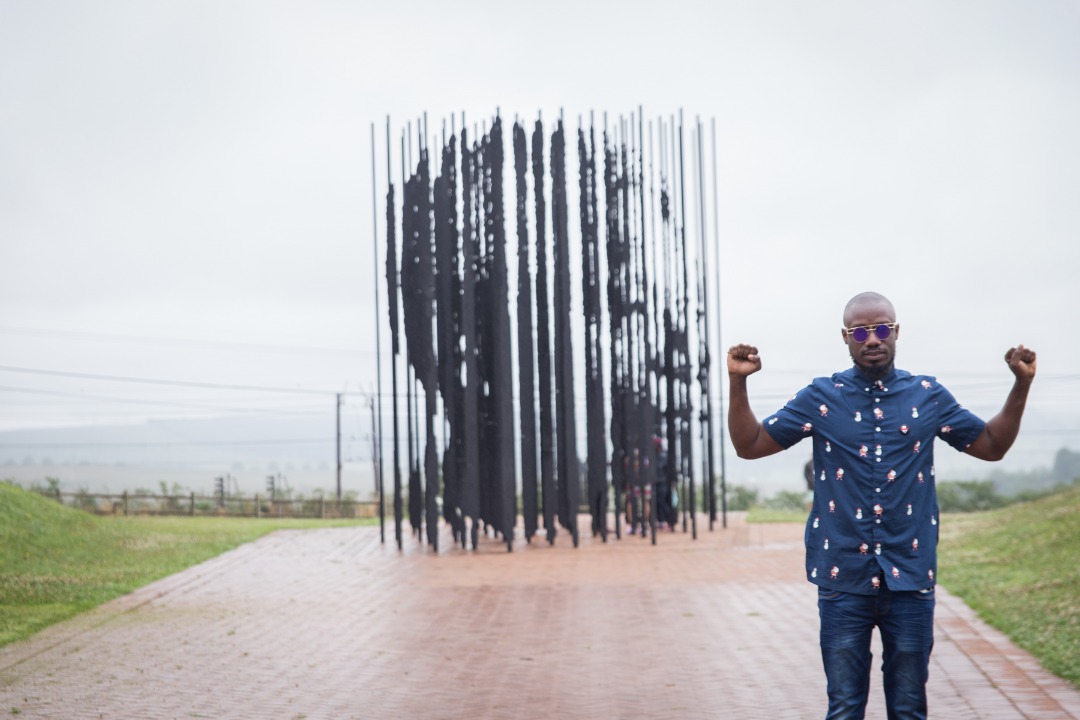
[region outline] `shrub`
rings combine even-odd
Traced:
[[[744,511],[757,504],[759,499],[759,490],[735,485],[728,488],[728,509],[734,511]]]
[[[806,492],[800,491],[782,491],[768,498],[762,502],[762,506],[769,509],[779,510],[802,511],[806,509],[808,501]]]
[[[976,481],[972,480],[943,482],[937,484],[938,503],[941,512],[970,512],[1000,508],[1010,503],[1009,499],[998,494],[993,480]]]

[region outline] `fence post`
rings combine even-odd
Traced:
[[[260,519],[261,515],[261,511],[260,498],[257,492],[255,495],[255,517]]]
[[[128,515],[128,490],[124,490],[122,496],[122,505],[124,517]]]
[[[193,516],[195,515],[195,493],[192,491],[190,495],[190,515]]]
[[[319,515],[320,519],[325,519],[325,498],[320,496],[320,508]]]

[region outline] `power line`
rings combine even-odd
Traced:
[[[159,400],[125,398],[79,393],[47,390],[32,388],[23,388],[0,385],[0,391],[23,393],[28,394],[102,401],[141,405],[162,405],[206,410],[261,414],[265,413],[278,414],[294,414],[298,411],[307,415],[311,410],[301,410],[295,409],[285,410],[269,408],[238,408]]]
[[[209,383],[202,382],[144,378],[64,371],[49,370],[0,365],[0,371],[29,374],[99,380],[118,382],[187,387],[193,387],[247,391],[315,395],[325,396],[338,394],[338,391],[308,389]]]
[[[64,449],[87,448],[140,448],[163,447],[189,447],[273,445],[328,444],[333,442],[332,438],[305,438],[299,439],[249,440],[211,441],[140,442],[116,442],[112,443],[104,442],[76,442],[58,443],[42,442],[8,443],[0,443],[0,449]]]
[[[0,325],[0,333],[38,337],[54,337],[120,343],[135,343],[159,346],[164,345],[227,350],[235,350],[266,353],[321,355],[338,355],[354,357],[363,353],[361,347],[357,349],[248,343],[229,341],[219,341],[118,334],[32,328]]]

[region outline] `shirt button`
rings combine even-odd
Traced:
[[[867,392],[871,391],[870,390],[870,389],[871,388],[867,387],[863,389]]]
[[[881,458],[875,458],[875,461],[879,463],[881,462]]]
[[[875,432],[881,432],[881,428],[879,427],[875,427]]]
[[[875,522],[876,524],[880,524],[881,522],[881,520],[880,519],[876,519]]]
[[[879,493],[881,492],[881,488],[879,487],[877,488],[875,488],[875,492]]]
[[[881,401],[881,399],[879,398],[875,398],[875,402],[878,403],[882,402]]]

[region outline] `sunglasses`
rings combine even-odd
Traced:
[[[858,326],[844,329],[845,334],[849,336],[857,343],[863,343],[868,340],[871,332],[875,334],[878,339],[883,340],[887,339],[898,326],[898,323],[884,323],[880,324],[867,326]]]

